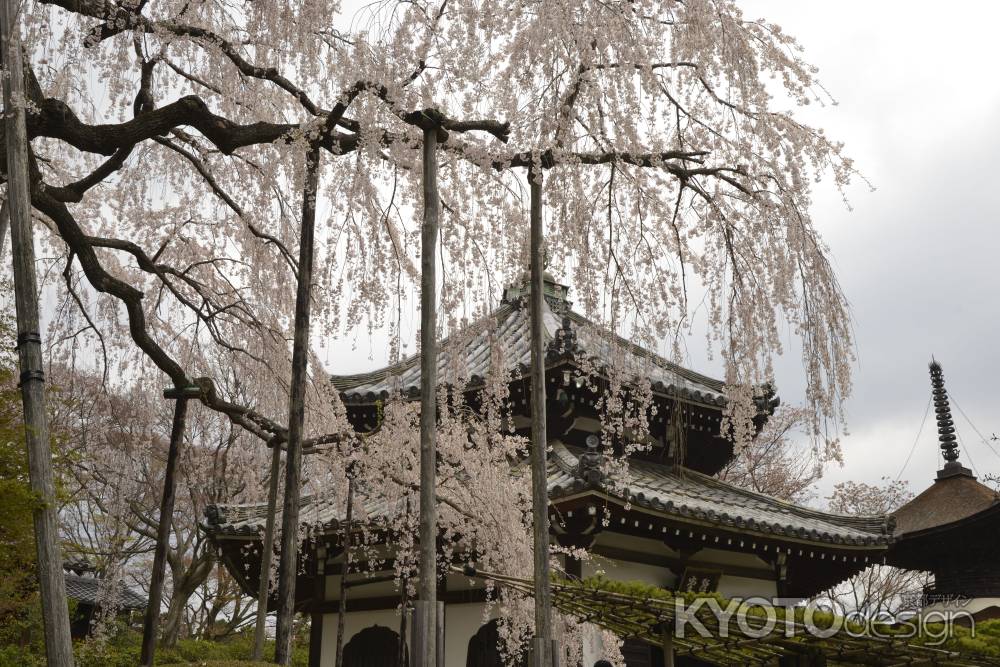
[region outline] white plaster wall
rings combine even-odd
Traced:
[[[701,562],[711,563],[735,566],[759,568],[763,570],[771,570],[770,564],[755,554],[730,551],[719,549],[706,548],[694,553],[693,560]]]
[[[356,583],[361,580],[358,574],[352,574],[348,580],[352,584],[348,594],[349,599],[362,599],[360,598],[399,596],[399,589],[395,582],[379,582],[364,584]],[[326,600],[331,601],[339,600],[340,594],[340,575],[326,575]],[[371,576],[382,576],[383,573],[376,573]]]
[[[642,537],[608,531],[602,531],[596,536],[595,544],[599,546],[604,545],[627,550],[650,554],[660,554],[672,556],[676,555],[674,551],[667,547],[662,540]]]
[[[583,667],[590,667],[597,661],[606,657],[600,628],[592,624],[584,624],[582,631],[582,661]]]
[[[595,575],[601,574],[609,579],[623,581],[637,581],[665,588],[673,587],[677,577],[669,570],[664,567],[628,562],[595,555],[582,564],[582,574],[584,578]]]
[[[470,639],[476,634],[482,625],[496,617],[495,604],[489,614],[484,616],[487,605],[483,603],[445,605],[445,644],[446,656],[445,661],[446,667],[465,667]]]
[[[484,617],[485,603],[446,605],[445,659],[447,667],[464,667],[466,663],[468,642],[484,623],[495,617],[495,610]],[[595,555],[581,565],[584,578],[600,573],[612,580],[637,581],[669,589],[676,585],[676,575],[665,567],[629,562]],[[776,581],[723,574],[720,580],[718,592],[725,597],[775,597],[777,593]],[[735,566],[760,569],[763,576],[770,568],[767,562],[755,555],[708,548],[698,552],[692,559],[703,565]],[[345,642],[362,629],[376,624],[388,627],[398,632],[400,617],[395,610],[350,612],[345,617]],[[665,556],[675,555],[661,541],[621,535],[610,536],[603,534],[597,540],[619,548]],[[330,613],[323,616],[324,639],[321,654],[321,667],[332,667],[335,657],[337,613]],[[589,667],[605,655],[597,628],[585,634],[589,637],[584,646],[584,667]],[[352,596],[363,590],[365,595],[391,595],[396,590],[389,584],[381,583],[352,589]],[[461,590],[478,587],[462,575],[451,575],[448,582],[448,590]],[[339,592],[339,576],[327,576],[327,599],[335,599]],[[408,634],[407,640],[412,649],[412,637]]]
[[[720,579],[718,586],[718,593],[726,598],[741,597],[739,598],[760,597],[769,599],[777,596],[777,586],[775,581],[727,575],[723,575]]]

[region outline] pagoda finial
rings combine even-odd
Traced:
[[[957,438],[955,434],[954,422],[951,415],[949,400],[945,384],[941,365],[933,358],[929,366],[938,431],[939,445],[946,463],[942,470],[937,473],[939,479],[959,474],[965,474],[971,476],[971,472],[958,462],[959,456]]]

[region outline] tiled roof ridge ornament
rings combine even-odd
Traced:
[[[563,315],[560,327],[555,333],[554,339],[550,345],[550,352],[560,356],[574,354],[577,350],[577,335],[571,320],[567,315]]]
[[[85,575],[96,576],[96,567],[84,556],[80,556],[64,560],[63,565],[63,570],[81,576]]]
[[[597,485],[603,483],[604,475],[602,468],[603,456],[599,450],[600,440],[598,436],[594,434],[589,434],[586,439],[586,451],[580,454],[578,458],[578,464],[576,472],[576,476],[588,484]]]
[[[558,282],[552,274],[546,269],[543,274],[543,282],[544,298],[552,312],[561,315],[568,312],[572,304],[568,299],[569,287]],[[528,302],[527,298],[530,293],[530,277],[526,272],[519,280],[505,288],[502,297],[502,302],[510,304],[517,308],[528,308]]]
[[[959,462],[958,444],[950,409],[950,405],[944,379],[942,366],[932,357],[929,368],[931,378],[932,392],[938,429],[939,444],[943,457],[946,461],[944,466],[937,474],[938,480],[961,475],[972,477],[972,473]]]

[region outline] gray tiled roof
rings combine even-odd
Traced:
[[[544,302],[544,335],[547,346],[558,338],[564,326],[569,325],[575,337],[575,355],[595,360],[598,366],[613,366],[633,376],[647,376],[655,391],[678,396],[686,400],[721,406],[725,403],[722,382],[684,368],[640,347],[621,337],[607,332],[571,310],[567,301],[547,298]],[[443,381],[456,371],[474,385],[488,374],[491,361],[491,350],[502,350],[506,367],[523,376],[530,366],[530,318],[523,298],[507,300],[493,313],[440,343],[438,376]],[[420,356],[416,355],[388,367],[364,374],[332,376],[331,381],[348,402],[368,403],[387,396],[397,387],[405,396],[417,397],[420,385]]]
[[[263,532],[266,520],[266,504],[232,504],[228,505],[211,505],[206,508],[206,520],[202,527],[212,535],[236,535],[251,536]],[[330,504],[316,505],[314,496],[303,495],[300,502],[301,521],[308,525],[334,529],[343,518],[341,508],[334,507]],[[360,503],[361,507],[354,510],[356,514],[373,521],[393,516],[403,511],[403,506],[391,504],[383,500],[364,498]],[[281,525],[281,511],[279,507],[276,524]]]
[[[92,576],[80,576],[75,574],[65,573],[65,579],[67,598],[87,604],[97,605],[99,600],[99,590],[102,580]],[[147,603],[146,598],[127,587],[123,586],[120,591],[120,601],[116,606],[121,609],[143,609]]]
[[[854,517],[832,514],[799,506],[729,485],[717,479],[685,469],[679,475],[668,466],[637,460],[630,461],[628,488],[623,492],[620,484],[585,482],[580,472],[580,462],[575,452],[556,441],[548,460],[548,487],[550,497],[554,502],[593,492],[673,517],[681,522],[696,522],[742,533],[759,533],[783,539],[848,546],[873,546],[887,544],[891,533],[885,517]],[[215,535],[255,535],[264,529],[265,509],[263,505],[210,506],[205,529]],[[302,500],[303,521],[315,526],[334,528],[342,517],[342,511],[329,505],[314,507],[309,496]],[[377,501],[365,503],[365,514],[372,519],[388,516],[402,509]],[[514,474],[526,474],[526,463],[514,469]]]
[[[677,473],[670,466],[639,460],[630,460],[626,489],[622,489],[623,480],[615,480],[611,483],[585,482],[579,473],[580,461],[576,454],[557,442],[550,457],[549,496],[555,502],[590,491],[596,491],[646,509],[739,532],[752,532],[773,535],[782,538],[849,546],[883,545],[888,543],[892,532],[890,522],[885,516],[863,517],[839,515],[803,507],[762,494],[733,486],[715,478],[687,469]],[[553,475],[553,465],[559,470]]]

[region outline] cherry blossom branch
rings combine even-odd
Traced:
[[[90,283],[97,291],[114,296],[124,304],[128,315],[130,335],[133,341],[176,386],[190,386],[194,383],[175,359],[149,335],[142,305],[143,293],[134,287],[110,274],[101,263],[92,245],[64,204],[51,196],[42,183],[32,190],[32,204],[55,223],[63,240],[76,255]],[[217,395],[210,380],[203,383],[201,400],[208,406],[227,415],[229,419],[265,441],[286,436],[286,429],[249,408],[229,403]]]
[[[201,159],[183,147],[164,137],[154,137],[155,141],[176,152],[190,162],[207,183],[210,189],[232,209],[245,223],[248,229],[253,235],[269,244],[273,244],[279,251],[291,270],[293,277],[297,278],[298,271],[296,259],[280,239],[262,231],[253,224],[245,214],[243,208],[222,188]]]
[[[85,41],[89,46],[93,46],[126,30],[137,30],[151,34],[162,32],[190,38],[198,45],[208,44],[218,48],[244,76],[269,81],[296,98],[305,110],[313,116],[322,114],[319,108],[302,89],[292,83],[275,68],[258,66],[245,59],[234,44],[215,33],[203,28],[177,23],[173,21],[152,21],[141,14],[142,4],[131,9],[103,0],[41,0],[42,3],[58,6],[67,11],[102,21],[99,25],[91,29]]]

